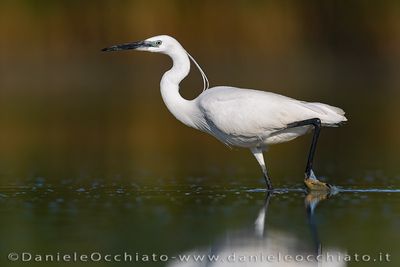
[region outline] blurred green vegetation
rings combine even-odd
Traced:
[[[247,151],[230,151],[211,137],[187,128],[174,119],[164,106],[159,93],[159,79],[170,63],[166,56],[137,53],[102,54],[99,49],[111,44],[141,39],[160,34],[169,34],[176,37],[204,68],[210,79],[212,85],[229,85],[273,91],[309,101],[319,101],[342,107],[347,113],[350,122],[343,128],[323,130],[317,154],[317,171],[331,177],[340,184],[350,177],[356,179],[369,173],[381,172],[383,176],[398,177],[398,158],[400,122],[399,117],[400,77],[400,3],[396,1],[124,1],[74,1],[2,0],[0,6],[0,174],[3,180],[12,180],[33,176],[44,176],[52,179],[101,176],[107,179],[123,176],[130,180],[142,177],[137,173],[147,173],[146,179],[153,177],[211,176],[222,182],[240,177],[251,184],[259,174],[258,167]],[[295,176],[292,181],[300,181],[310,138],[305,138],[272,149],[266,158],[273,177]],[[201,92],[200,75],[194,71],[182,84],[182,94],[189,99]]]
[[[263,193],[248,193],[246,189],[264,186],[260,171],[250,152],[243,150],[230,150],[211,137],[182,125],[166,110],[159,92],[159,81],[163,72],[169,68],[170,62],[166,56],[133,52],[104,54],[100,49],[111,44],[137,40],[160,34],[175,36],[203,67],[213,85],[227,85],[268,90],[305,100],[324,102],[341,107],[347,112],[348,124],[340,128],[323,130],[316,156],[316,173],[328,177],[330,183],[346,187],[369,188],[377,187],[396,188],[400,186],[399,152],[400,144],[400,1],[331,1],[323,0],[297,1],[293,0],[273,1],[156,1],[1,0],[0,7],[0,208],[3,222],[0,228],[3,240],[0,251],[4,258],[11,250],[44,253],[90,252],[97,250],[107,253],[130,252],[175,254],[216,243],[221,239],[234,239],[236,230],[247,229],[246,238],[238,239],[248,245],[254,232],[254,221],[264,202]],[[399,200],[396,193],[342,193],[318,205],[317,217],[323,248],[335,247],[357,253],[390,252],[393,256],[392,266],[398,265]],[[305,215],[303,193],[274,194],[267,220],[268,228],[302,241],[302,249],[313,246]],[[306,137],[272,148],[265,158],[276,187],[301,187],[310,137]],[[182,95],[192,99],[202,91],[201,75],[194,71],[182,84]]]

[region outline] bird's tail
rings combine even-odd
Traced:
[[[320,115],[319,117],[321,120],[323,126],[333,127],[338,126],[344,124],[347,120],[348,119],[344,116],[346,112],[340,108],[328,105],[323,103],[314,102],[312,103],[307,103],[307,107]]]

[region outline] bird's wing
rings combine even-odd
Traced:
[[[198,103],[200,108],[204,114],[206,120],[219,130],[226,134],[237,136],[264,136],[276,131],[287,128],[288,124],[298,121],[318,117],[322,120],[325,116],[320,108],[315,106],[316,103],[309,103],[297,100],[281,95],[263,91],[230,87],[220,86],[206,90],[199,96]],[[309,104],[313,104],[313,106],[308,107]]]

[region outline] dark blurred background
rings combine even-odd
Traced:
[[[53,181],[71,179],[115,181],[119,179],[144,183],[170,182],[185,183],[187,177],[207,183],[228,183],[241,180],[245,184],[262,184],[260,170],[247,150],[230,150],[211,137],[182,125],[168,112],[160,97],[159,84],[161,76],[171,64],[167,56],[135,52],[101,54],[100,49],[111,44],[144,39],[159,34],[171,34],[194,56],[206,72],[212,85],[228,85],[267,90],[308,101],[324,102],[341,107],[346,111],[349,122],[343,128],[323,130],[316,156],[316,171],[336,184],[362,185],[366,180],[378,186],[392,185],[399,179],[400,87],[400,1],[151,1],[1,0],[0,5],[0,178],[4,184],[40,177]],[[266,158],[273,180],[278,184],[284,182],[301,183],[311,135],[287,144],[272,147]],[[187,98],[193,98],[201,92],[202,85],[199,73],[192,67],[192,72],[182,85],[181,93]]]

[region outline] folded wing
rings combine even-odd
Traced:
[[[199,108],[202,110],[206,120],[211,126],[216,128],[223,133],[235,136],[264,136],[269,134],[286,128],[288,124],[298,121],[314,118],[321,118],[322,124],[329,125],[334,125],[346,120],[343,110],[323,103],[311,103],[300,101],[281,95],[263,91],[230,87],[220,86],[206,90],[199,96],[198,101]]]

